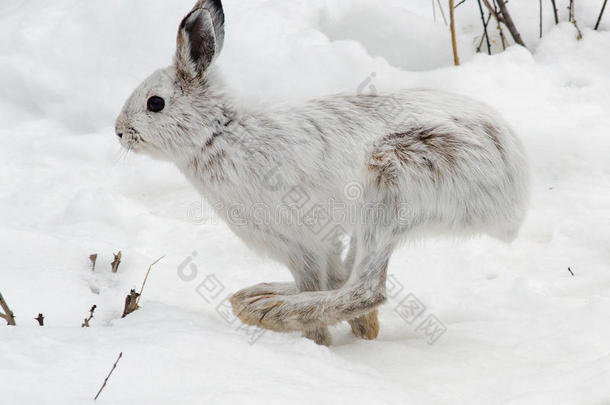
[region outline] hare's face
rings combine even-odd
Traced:
[[[222,47],[224,36],[224,16],[220,0],[199,0],[192,11],[184,18],[179,27],[177,41],[177,48],[173,65],[155,72],[136,89],[127,101],[116,121],[116,134],[124,147],[135,152],[142,152],[157,158],[172,160],[180,159],[204,145],[209,136],[209,130],[206,126],[213,112],[219,108],[215,103],[215,99],[208,83],[213,80],[213,73],[209,71],[212,63]]]
[[[202,131],[196,125],[200,120],[201,111],[196,110],[192,92],[185,93],[176,72],[175,67],[171,66],[165,69],[158,70],[145,80],[132,94],[127,101],[116,121],[116,133],[122,146],[137,153],[141,152],[157,158],[172,160],[176,155],[189,150],[201,143],[197,135]]]

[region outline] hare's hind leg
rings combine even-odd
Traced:
[[[241,290],[233,295],[230,300],[236,314],[246,323],[266,327],[259,322],[271,312],[275,306],[271,306],[260,314],[260,320],[248,313],[245,303],[254,303],[260,300],[268,300],[275,296],[289,296],[304,292],[321,290],[324,286],[325,280],[323,270],[324,263],[317,257],[310,252],[303,251],[293,255],[289,263],[289,267],[295,279],[295,283],[263,283]],[[303,336],[321,345],[330,345],[332,336],[324,324],[313,323],[301,329]]]
[[[364,339],[373,340],[377,338],[379,331],[378,311],[376,309],[368,313],[348,321],[355,336]],[[329,281],[331,284],[331,289],[337,289],[344,285],[347,279],[353,270],[356,258],[357,240],[352,238],[345,260],[339,264],[343,267],[339,270],[333,266],[328,266],[331,270]]]

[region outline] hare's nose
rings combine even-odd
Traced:
[[[120,138],[124,137],[123,136],[123,133],[121,132],[117,132],[116,135]]]

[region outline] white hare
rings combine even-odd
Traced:
[[[314,100],[296,108],[248,110],[234,105],[224,91],[213,61],[222,49],[224,34],[224,15],[220,0],[200,0],[179,26],[174,64],[155,72],[138,87],[127,102],[116,122],[116,133],[123,147],[175,163],[232,229],[247,244],[289,267],[295,283],[263,283],[237,292],[231,300],[235,313],[245,323],[280,332],[299,331],[319,344],[331,344],[327,326],[347,320],[358,337],[376,339],[379,328],[376,308],[386,300],[386,272],[391,253],[403,239],[430,233],[459,234],[486,233],[508,241],[515,237],[526,212],[528,189],[528,171],[523,148],[505,121],[492,109],[468,98],[434,90],[416,89],[384,95],[341,95]]]

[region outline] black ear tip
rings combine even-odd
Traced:
[[[208,0],[209,4],[210,3],[216,8],[220,10],[222,10],[222,4],[221,0]]]
[[[188,13],[182,20],[180,24],[180,29],[184,29],[186,26],[187,22],[194,12],[199,11],[196,9],[194,9]]]

